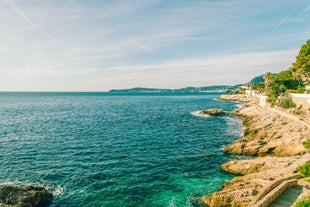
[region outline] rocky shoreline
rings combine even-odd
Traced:
[[[45,189],[43,187],[31,186],[22,187],[12,186],[4,185],[6,186],[0,186],[0,207],[44,207],[48,206],[51,202],[53,197],[52,193],[50,193]]]
[[[252,159],[244,160],[233,160],[222,165],[221,168],[225,171],[239,175],[229,182],[222,185],[219,191],[209,195],[204,196],[202,199],[203,203],[211,207],[218,207],[222,206],[233,207],[240,207],[253,206],[256,202],[264,197],[270,191],[284,181],[301,178],[296,172],[297,167],[310,160],[310,155],[304,147],[302,143],[310,136],[310,126],[297,118],[271,108],[262,108],[253,103],[250,98],[244,95],[225,95],[219,99],[244,102],[246,106],[233,113],[243,120],[243,124],[244,136],[225,148],[224,150],[227,154],[260,156]],[[304,188],[305,194],[308,194],[307,188]]]

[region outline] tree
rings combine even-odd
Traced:
[[[301,48],[297,56],[295,61],[289,69],[285,70],[274,76],[270,73],[266,73],[264,76],[265,82],[265,92],[267,96],[272,98],[276,98],[287,91],[294,91],[302,93],[305,91],[305,85],[310,84],[310,38]]]
[[[310,38],[301,48],[295,62],[292,65],[289,70],[291,70],[295,78],[301,83],[305,85],[306,85],[310,84]]]

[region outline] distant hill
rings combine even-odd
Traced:
[[[139,87],[128,89],[115,89],[108,91],[111,92],[209,92],[220,91],[235,90],[244,84],[239,84],[234,86],[222,85],[212,86],[194,87],[189,87],[177,89],[165,89],[151,88],[147,88]]]
[[[258,76],[254,78],[250,81],[250,84],[257,84],[263,82],[264,82],[264,77],[263,76],[265,75],[260,75],[262,76]]]
[[[264,80],[264,75],[259,75],[261,76],[257,76],[252,79],[249,83],[250,84],[255,84],[262,83],[266,80]],[[273,76],[276,76],[278,74],[276,73],[272,73]]]

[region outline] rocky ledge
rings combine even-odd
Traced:
[[[290,156],[303,154],[307,152],[302,143],[310,136],[310,127],[305,123],[293,117],[287,117],[281,114],[281,112],[270,108],[258,108],[253,106],[240,109],[236,114],[238,116],[243,120],[244,136],[229,146],[225,147],[224,151],[229,154],[262,156],[263,155]]]
[[[211,108],[213,109],[209,109],[205,110],[199,112],[200,115],[204,115],[217,116],[223,115],[226,113],[222,110],[224,109]]]
[[[0,207],[45,207],[49,205],[52,200],[53,195],[46,190],[42,187],[40,187],[28,186],[23,188],[14,186],[0,186]]]
[[[251,99],[246,95],[240,94],[236,94],[234,95],[222,95],[218,98],[221,100],[234,101],[244,102],[247,103],[247,102],[251,102]]]

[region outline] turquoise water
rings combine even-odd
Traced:
[[[220,93],[175,94],[166,94],[161,93],[139,94],[72,93],[71,93],[0,93],[0,168],[0,178],[1,184],[14,184],[19,185],[34,184],[43,185],[55,194],[52,206],[91,207],[95,206],[112,207],[148,207],[166,207],[170,206],[183,207],[195,206],[201,195],[207,194],[217,190],[224,181],[231,179],[232,175],[220,171],[219,165],[231,158],[222,152],[222,148],[240,136],[241,131],[240,120],[232,116],[226,116],[213,118],[209,117],[205,118],[193,115],[195,111],[216,107],[222,108],[226,111],[232,111],[239,107],[237,103],[219,101],[215,99]]]

